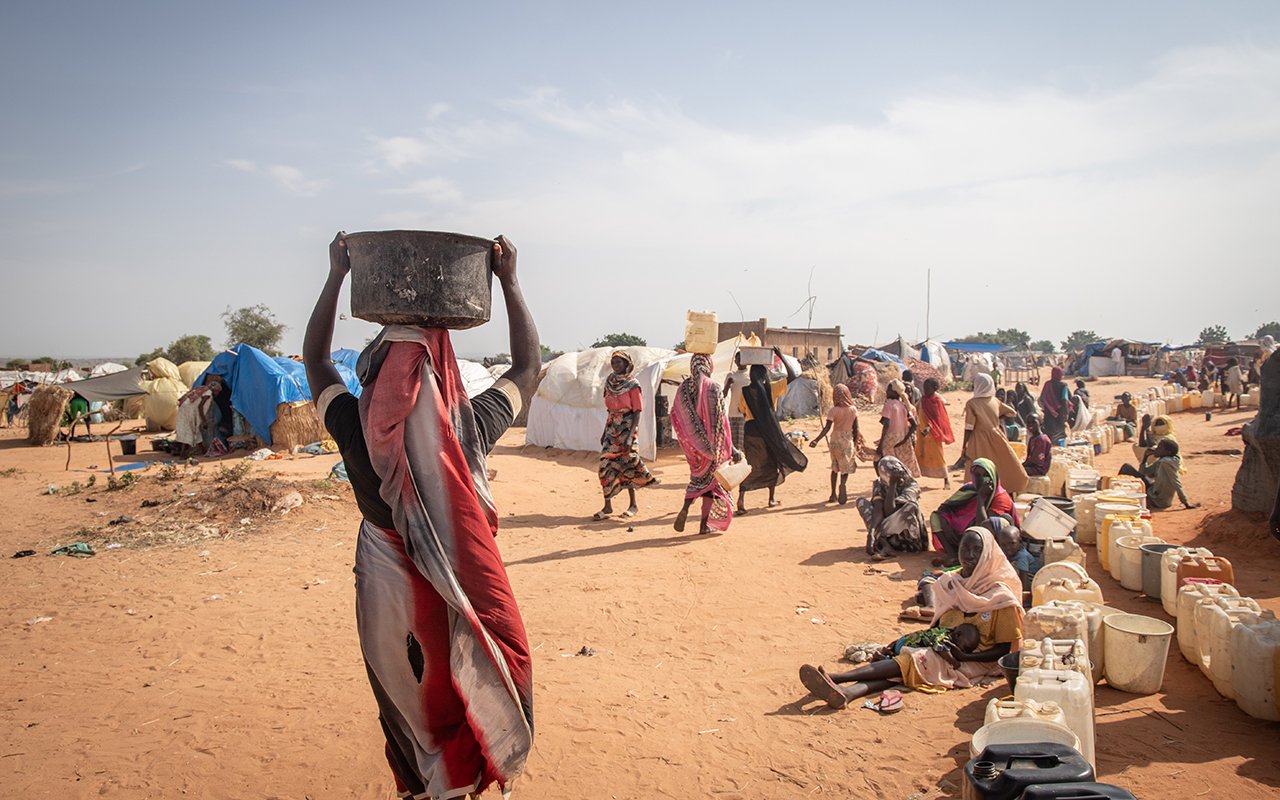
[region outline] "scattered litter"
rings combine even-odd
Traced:
[[[239,524],[243,526],[251,523],[251,518],[246,517],[239,520]]]
[[[96,503],[98,499],[90,497],[86,497],[84,501],[84,502],[89,503]]]
[[[207,602],[212,601],[220,601],[224,599],[224,596],[219,594],[214,594],[206,597],[203,599]]]
[[[199,552],[197,556],[202,558],[206,558],[210,556],[210,551],[206,549]]]
[[[628,526],[626,530],[629,534],[634,532],[634,526]]]
[[[810,619],[811,623],[819,625],[825,625],[826,623],[825,619],[818,617],[814,617]]]
[[[700,735],[714,733],[718,732],[720,728],[715,728],[711,729],[698,731],[699,736]]]
[[[584,645],[580,650],[574,653],[561,653],[562,658],[595,656],[596,652],[595,649]]]
[[[247,456],[248,459],[254,461],[261,461],[266,460],[275,454],[270,448],[262,448],[255,451]]]
[[[25,620],[25,625],[32,626],[51,621],[54,619],[48,616],[38,616]]]
[[[124,546],[120,543],[110,543],[106,545],[106,549],[110,550],[122,548]]]
[[[47,485],[46,492],[47,495],[54,495],[58,492],[59,488],[55,483],[51,483]]]
[[[327,584],[329,581],[326,579],[313,579],[303,585],[301,589],[306,590],[313,586],[317,586]]]
[[[280,498],[273,507],[273,510],[278,511],[283,515],[288,513],[292,509],[300,507],[304,502],[301,494],[296,491],[291,491]]]
[[[808,606],[797,606],[794,612],[798,615],[802,615],[806,613],[810,610]]]
[[[330,472],[330,476],[344,482],[350,482],[344,461],[338,461],[332,468]]]
[[[844,660],[850,663],[857,664],[869,662],[873,660],[875,656],[883,647],[880,643],[870,642],[863,642],[848,646],[844,652]]]
[[[161,505],[161,501],[157,500],[143,500],[141,504],[141,508],[148,508],[157,507]]]
[[[127,608],[123,611],[128,615],[136,615],[136,613],[135,609],[131,608]]]
[[[91,546],[84,542],[76,542],[68,545],[61,546],[50,551],[50,555],[65,555],[79,557],[90,557],[96,554]]]
[[[110,526],[116,526],[133,522],[132,518],[126,515],[122,515],[106,523]]]
[[[36,554],[36,550],[27,549],[23,549],[25,550],[20,550],[14,553],[11,558],[15,559],[28,557]]]
[[[889,570],[871,566],[867,566],[863,571],[863,575],[879,575],[888,574]]]

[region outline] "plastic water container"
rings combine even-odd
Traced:
[[[1066,639],[1046,638],[1040,639],[1024,639],[1019,654],[1020,673],[1031,668],[1069,670],[1081,673],[1092,687],[1094,683],[1091,664],[1084,638]]]
[[[718,344],[718,335],[719,331],[717,314],[713,312],[689,310],[687,314],[685,332],[685,350],[690,353],[710,355],[714,353]]]
[[[1064,744],[1049,742],[1020,742],[1007,744],[992,744],[985,748],[964,766],[965,777],[961,794],[962,800],[1019,800],[1028,787],[1036,785],[1093,781],[1093,769],[1077,750]]]
[[[1024,744],[1047,742],[1065,745],[1078,752],[1080,745],[1078,736],[1066,726],[1064,713],[1054,705],[1061,722],[1027,717],[1019,717],[996,720],[981,727],[974,734],[969,745],[969,758],[975,758],[987,748],[993,745]]]
[[[1236,701],[1241,710],[1253,717],[1273,721],[1280,721],[1280,695],[1277,691],[1280,680],[1280,623],[1271,614],[1254,614],[1242,618],[1232,630],[1231,651],[1233,676],[1232,681]]]
[[[1021,441],[1011,442],[1008,443],[1010,448],[1021,462],[1026,460],[1026,443]]]
[[[1192,556],[1183,556],[1178,563],[1175,574],[1176,582],[1179,587],[1187,578],[1196,578],[1216,580],[1226,584],[1234,584],[1234,572],[1230,561],[1224,557],[1218,556]]]
[[[1075,494],[1073,501],[1075,508],[1075,518],[1077,523],[1076,532],[1076,541],[1081,544],[1094,544],[1097,539],[1097,526],[1096,515],[1097,493]]]
[[[1032,669],[1020,671],[1014,697],[1023,700],[1034,700],[1038,702],[1054,702],[1063,710],[1068,727],[1080,740],[1080,752],[1091,765],[1095,763],[1093,687],[1091,681],[1078,671],[1069,670]]]
[[[753,347],[745,346],[739,348],[738,357],[743,366],[751,366],[760,365],[768,367],[772,365],[774,355],[771,348],[763,347]]]
[[[1089,576],[1083,566],[1072,562],[1056,562],[1056,563],[1043,566],[1036,574],[1032,580],[1033,593],[1037,587],[1042,587],[1056,579],[1079,581],[1087,580]],[[1042,602],[1033,602],[1032,606],[1041,606]]]
[[[1039,540],[1052,540],[1069,538],[1075,529],[1076,520],[1069,514],[1061,510],[1046,498],[1040,498],[1033,503],[1021,527],[1023,534]]]
[[[1072,467],[1071,462],[1064,460],[1055,459],[1051,462],[1048,476],[1050,491],[1045,494],[1050,495],[1062,495],[1065,488],[1068,475]]]
[[[1160,600],[1165,611],[1170,617],[1178,618],[1178,596],[1177,569],[1182,557],[1187,556],[1211,557],[1212,553],[1207,548],[1176,547],[1161,554],[1161,589]]]
[[[1114,785],[1088,781],[1077,782],[1073,782],[1037,784],[1029,786],[1023,791],[1020,800],[1136,800],[1135,796],[1127,790]]]
[[[1183,657],[1189,662],[1198,666],[1200,661],[1195,620],[1195,608],[1200,601],[1208,598],[1227,597],[1234,598],[1239,597],[1238,591],[1231,584],[1215,583],[1193,583],[1178,587],[1177,596],[1177,612],[1176,616],[1178,645]]]
[[[1053,723],[1065,726],[1066,718],[1061,708],[1055,703],[1039,703],[1035,701],[1024,701],[1011,695],[1001,698],[993,698],[987,705],[983,725],[989,725],[998,721],[1012,719],[1030,719]]]
[[[1016,513],[1019,520],[1024,520],[1029,513],[1031,508],[1031,502],[1015,501],[1013,505]]]
[[[1231,642],[1233,628],[1250,614],[1261,614],[1262,610],[1252,598],[1220,599],[1197,605],[1197,638],[1199,651],[1202,655],[1202,669],[1212,681],[1217,691],[1228,699],[1234,699]]]
[[[1166,543],[1149,543],[1140,545],[1141,557],[1141,565],[1142,591],[1150,599],[1157,600],[1161,599],[1163,554],[1169,550],[1176,549],[1177,545]]]
[[[1112,560],[1112,574],[1119,581],[1123,588],[1133,591],[1140,591],[1142,587],[1142,559],[1141,546],[1147,544],[1163,544],[1164,540],[1156,536],[1137,535],[1120,537],[1116,542],[1117,548]]]
[[[1196,410],[1203,407],[1203,400],[1202,393],[1198,390],[1193,390],[1189,396],[1189,408],[1192,410]]]
[[[1163,621],[1141,615],[1127,614],[1114,614],[1105,618],[1106,677],[1109,685],[1121,691],[1137,694],[1152,694],[1158,691],[1162,684],[1171,640],[1174,634],[1174,627]]]
[[[1083,549],[1073,538],[1066,538],[1043,542],[1042,563],[1046,564],[1064,561],[1070,561],[1086,567],[1086,557]]]
[[[1142,518],[1131,515],[1108,515],[1103,522],[1103,528],[1100,534],[1098,553],[1099,561],[1105,570],[1118,580],[1118,569],[1116,543],[1120,537],[1131,535],[1149,536],[1154,535],[1150,523]]]
[[[1089,577],[1082,566],[1071,561],[1061,561],[1043,567],[1035,576],[1032,588],[1033,606],[1038,606],[1054,600],[1094,603],[1100,605],[1104,602],[1101,587]]]
[[[1023,630],[1025,638],[1081,639],[1085,641],[1087,657],[1091,661],[1094,684],[1102,679],[1105,657],[1103,633],[1105,629],[1102,623],[1105,616],[1113,611],[1099,604],[1074,601],[1061,601],[1055,600],[1028,610],[1024,620]]]
[[[1050,477],[1048,476],[1029,476],[1028,481],[1024,489],[1024,494],[1039,496],[1043,496],[1055,494]]]

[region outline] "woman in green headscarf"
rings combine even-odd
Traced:
[[[977,458],[970,467],[969,474],[970,480],[948,499],[931,515],[930,524],[935,549],[946,552],[941,565],[951,566],[958,562],[958,550],[960,539],[968,528],[982,525],[991,517],[1002,516],[1015,525],[1019,524],[1012,498],[1000,483],[995,464],[987,458]]]

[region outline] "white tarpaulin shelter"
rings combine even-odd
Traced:
[[[93,368],[88,377],[93,378],[125,371],[129,368],[124,365],[113,362],[103,362]]]
[[[931,340],[920,343],[921,359],[934,368],[938,373],[944,385],[953,380],[951,366],[950,355],[945,347],[939,342]]]
[[[479,363],[463,359],[456,359],[468,398],[473,398],[494,385],[496,379],[485,366]]]
[[[551,362],[531,402],[526,433],[526,444],[570,450],[598,451],[607,416],[603,396],[604,383],[611,371],[611,354],[618,348],[632,359],[637,371],[636,378],[641,388],[645,413],[641,415],[638,446],[641,456],[647,459],[656,459],[656,426],[652,410],[664,367],[676,354],[672,350],[644,347],[596,348],[561,355]]]

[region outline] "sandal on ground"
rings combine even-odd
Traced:
[[[886,690],[875,703],[874,708],[882,714],[892,714],[902,710],[904,706],[904,697],[901,691],[895,690]]]

